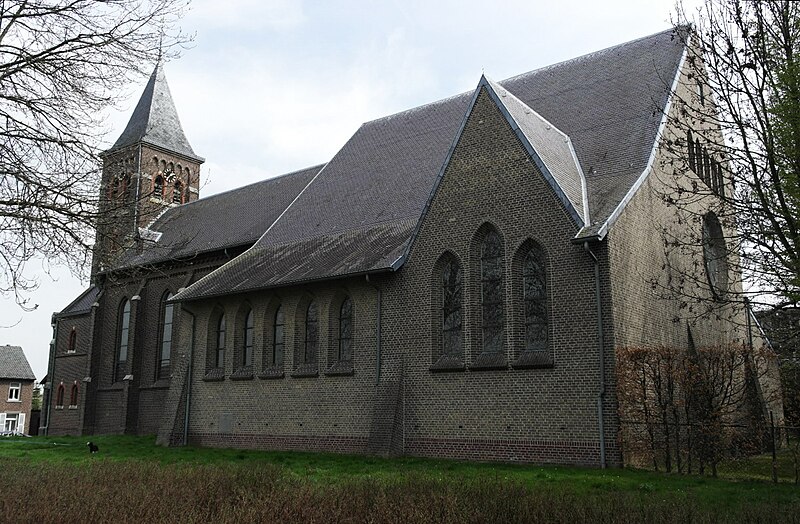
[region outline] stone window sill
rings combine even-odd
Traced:
[[[429,369],[433,372],[462,371],[466,370],[462,359],[458,356],[450,355],[442,355]]]
[[[208,371],[203,378],[204,381],[214,382],[215,381],[224,381],[225,377],[224,372],[221,368],[216,368]]]
[[[264,370],[258,376],[262,379],[280,379],[285,377],[284,373],[282,368],[275,367],[271,367]]]
[[[318,377],[319,374],[317,364],[304,364],[299,367],[292,372],[290,376],[297,378],[314,377]]]
[[[78,409],[78,406],[76,405],[70,405],[67,409],[74,410]]]
[[[352,376],[354,373],[353,365],[352,361],[339,361],[324,373],[329,376]]]
[[[55,406],[55,409],[58,410],[63,410],[64,408],[64,406]]]
[[[231,380],[252,380],[254,377],[254,375],[251,368],[241,368],[243,369],[236,370],[230,377]]]
[[[508,367],[503,353],[499,352],[493,352],[489,353],[481,353],[470,366],[470,369],[478,371],[483,370],[502,370]]]
[[[552,356],[549,351],[522,351],[512,365],[513,369],[542,369],[553,368],[554,364]]]

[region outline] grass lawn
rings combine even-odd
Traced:
[[[245,521],[276,522],[696,522],[765,521],[800,522],[800,486],[661,474],[635,470],[601,470],[563,467],[485,464],[409,458],[381,458],[312,453],[251,451],[247,450],[156,447],[152,437],[100,436],[91,438],[101,450],[90,456],[85,437],[39,437],[23,439],[0,439],[0,515],[14,515],[17,522],[105,521],[122,522],[162,521],[167,522]]]

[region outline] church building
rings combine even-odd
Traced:
[[[466,459],[604,465],[622,464],[614,351],[625,346],[681,347],[745,340],[739,323],[725,320],[746,313],[733,307],[726,316],[687,315],[680,299],[664,295],[674,272],[701,268],[692,291],[712,302],[741,286],[740,276],[728,269],[719,196],[732,189],[719,159],[704,151],[703,137],[715,132],[682,120],[681,105],[714,103],[690,73],[686,31],[673,29],[500,81],[481,76],[474,90],[364,123],[329,161],[221,194],[200,199],[200,167],[204,159],[193,151],[181,126],[162,66],[157,64],[125,130],[102,158],[101,210],[90,287],[54,317],[45,423],[48,434],[156,434],[160,444],[410,455]],[[685,220],[665,196],[682,184],[702,189]],[[703,238],[694,253],[666,251],[664,235]]]

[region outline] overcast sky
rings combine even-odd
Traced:
[[[166,64],[165,71],[183,128],[195,152],[207,159],[202,169],[201,197],[330,160],[361,123],[475,88],[483,72],[495,81],[670,28],[674,0],[541,1],[406,0],[379,2],[356,1],[246,0],[194,0],[182,26],[186,32],[196,33],[195,43],[178,59]],[[58,267],[52,269],[55,282],[41,270],[41,286],[30,298],[39,308],[31,313],[22,312],[9,297],[0,300],[0,344],[22,345],[38,380],[46,374],[52,312],[61,310],[88,285]],[[128,98],[108,119],[112,130],[105,143],[112,144],[125,126],[147,80],[143,77],[137,85],[121,86]],[[40,270],[39,263],[28,269]]]

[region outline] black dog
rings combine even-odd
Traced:
[[[89,449],[90,453],[97,453],[99,450],[98,446],[93,443],[91,441],[86,443]]]

